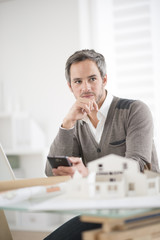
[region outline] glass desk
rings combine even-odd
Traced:
[[[86,215],[103,217],[120,218],[142,213],[147,212],[153,209],[160,209],[160,195],[155,196],[137,197],[131,197],[112,199],[83,199],[71,198],[65,194],[61,194],[56,196],[56,195],[48,197],[34,198],[29,199],[25,200],[5,206],[0,205],[0,209],[7,210],[11,210],[31,212],[46,212],[61,213],[82,215]]]
[[[100,238],[97,237],[98,240],[101,239],[101,240],[106,239],[106,234],[114,233],[117,237],[115,230],[116,228],[121,229],[125,232],[124,229],[129,229],[131,225],[135,227],[147,224],[151,225],[149,221],[154,222],[154,227],[157,227],[157,221],[160,222],[160,195],[153,196],[139,197],[131,197],[112,199],[84,199],[71,198],[65,194],[61,194],[63,195],[51,196],[48,198],[43,197],[39,198],[32,198],[8,205],[6,206],[2,204],[0,205],[0,209],[5,210],[12,210],[28,212],[50,212],[62,214],[66,214],[81,215],[82,221],[97,222],[102,223],[103,227],[103,232],[101,228],[97,234],[100,234]],[[95,239],[93,233],[93,236],[88,235],[90,240]],[[109,240],[119,239],[119,235],[117,239],[110,236]],[[143,240],[150,240],[153,238],[143,238]],[[160,240],[160,235],[159,238],[155,238],[155,240]],[[160,229],[160,225],[158,225],[158,229]],[[89,233],[83,233],[86,234],[91,234]],[[144,216],[146,218],[144,221]],[[141,235],[141,230],[139,234]],[[141,238],[136,239],[140,240]],[[86,237],[83,239],[87,239]],[[125,238],[121,239],[125,240]]]
[[[70,199],[65,196],[60,196],[52,197],[48,199],[32,199],[23,201],[20,203],[13,204],[5,207],[1,207],[2,209],[11,210],[31,212],[50,212],[62,214],[66,214],[81,215],[81,221],[88,222],[102,223],[102,228],[96,230],[85,232],[83,234],[83,239],[95,240],[129,240],[160,240],[160,201],[158,195],[156,201],[151,197],[147,198],[140,197],[137,202],[142,201],[144,207],[135,208],[136,203],[134,198],[130,199],[115,199],[106,200],[98,199],[94,200],[84,199]],[[148,206],[147,208],[143,208],[145,207],[147,201]],[[156,233],[157,238],[153,237]],[[124,207],[120,209],[120,205]],[[121,203],[129,204],[124,206],[125,205]],[[159,203],[159,208],[157,202],[157,200]],[[119,205],[117,204],[119,201]]]

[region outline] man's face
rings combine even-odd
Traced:
[[[71,64],[70,73],[71,84],[69,84],[69,86],[74,95],[76,99],[80,97],[85,98],[91,99],[95,99],[99,107],[101,106],[105,98],[105,87],[107,80],[107,76],[106,76],[102,79],[101,75],[97,66],[93,61],[89,60],[85,60],[80,62]]]

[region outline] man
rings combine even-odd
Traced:
[[[57,135],[51,146],[49,154],[50,157],[64,155],[68,157],[72,164],[72,167],[59,167],[56,169],[52,169],[48,161],[46,164],[46,176],[59,175],[68,175],[72,176],[77,169],[83,176],[87,176],[88,172],[87,167],[87,163],[94,160],[111,153],[133,159],[139,163],[139,167],[142,172],[146,169],[150,169],[154,171],[159,171],[157,157],[153,139],[153,125],[151,113],[148,108],[143,102],[136,100],[122,99],[111,95],[105,88],[107,81],[106,66],[104,56],[92,50],[83,50],[74,53],[67,61],[66,66],[66,77],[69,88],[74,95],[76,100],[65,117]],[[74,218],[51,234],[47,239],[54,239],[58,240],[63,239],[81,239],[81,231],[95,228],[100,226],[95,224],[88,225],[80,222],[78,218]],[[72,227],[72,232],[68,230]],[[68,235],[66,237],[66,231]]]
[[[93,50],[83,50],[74,53],[68,60],[66,64],[66,77],[69,88],[77,99],[65,117],[57,135],[50,149],[49,156],[64,155],[68,156],[73,165],[72,167],[60,167],[56,169],[52,169],[48,161],[46,165],[46,176],[59,175],[63,175],[70,174],[72,177],[76,169],[85,177],[87,174],[87,163],[103,156],[111,153],[133,159],[139,163],[140,169],[142,172],[146,169],[150,169],[154,171],[158,171],[158,162],[155,148],[153,140],[153,125],[151,113],[146,105],[140,101],[131,100],[114,97],[104,89],[107,82],[106,67],[105,60],[103,56]]]

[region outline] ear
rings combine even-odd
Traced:
[[[71,92],[73,92],[71,85],[67,80],[67,84]]]
[[[106,74],[103,79],[103,86],[105,87],[107,83],[107,74]]]

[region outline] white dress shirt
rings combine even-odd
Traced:
[[[97,113],[97,117],[99,121],[97,127],[95,128],[88,117],[87,115],[83,120],[84,121],[88,124],[91,131],[94,137],[98,144],[100,142],[104,127],[104,126],[107,116],[111,103],[113,99],[113,96],[109,93],[107,91],[107,95],[101,107]]]

